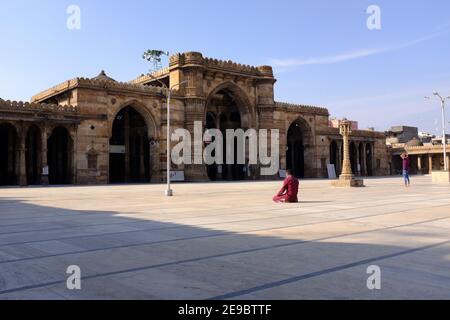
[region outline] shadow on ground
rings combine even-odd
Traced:
[[[132,216],[118,216],[118,212],[79,211],[39,206],[27,203],[20,199],[1,199],[0,204],[0,299],[423,299],[450,299],[450,282],[449,239],[418,230],[431,240],[418,245],[379,245],[366,243],[374,233],[388,237],[394,229],[419,226],[440,219],[431,219],[405,225],[350,231],[307,240],[303,238],[300,227],[292,228],[292,238],[265,236],[265,233],[277,234],[277,228],[257,228],[243,224],[242,232],[234,233],[211,228],[140,219]],[[82,269],[82,290],[72,292],[66,288],[67,267],[75,264]],[[372,291],[367,288],[367,268],[372,264],[382,268],[382,290]],[[413,231],[397,232],[392,237],[414,237]],[[26,222],[31,218],[35,219],[33,223]]]

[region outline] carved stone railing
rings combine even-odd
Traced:
[[[151,73],[149,74],[151,75],[145,74],[144,74],[135,79],[128,82],[128,83],[133,84],[138,84],[147,83],[166,76],[168,75],[170,71],[169,67],[166,67]]]
[[[314,106],[308,105],[303,105],[288,103],[280,102],[276,102],[277,107],[292,109],[299,112],[305,112],[328,116],[329,112],[327,108]]]
[[[240,72],[251,73],[257,73],[259,72],[258,68],[253,66],[242,64],[236,63],[230,60],[228,61],[221,60],[210,58],[204,58],[204,59],[206,66],[210,67],[214,67],[224,69],[230,69],[235,70]]]
[[[77,78],[78,84],[91,87],[97,87],[115,89],[136,90],[149,93],[161,93],[162,88],[154,86],[149,86],[126,82],[118,82],[98,80],[94,80],[87,78]]]
[[[223,60],[205,57],[199,52],[186,52],[184,53],[178,53],[171,56],[169,60],[170,62],[170,66],[181,65],[195,65],[202,66],[207,68],[218,69],[232,72],[249,74],[257,76],[273,77],[273,71],[272,67],[268,66],[259,66],[259,67],[243,64],[237,63],[230,60],[227,61]]]
[[[82,78],[74,78],[40,93],[32,97],[33,102],[48,98],[49,97],[58,94],[63,91],[78,87],[83,87],[105,89],[129,90],[138,91],[144,93],[148,93],[161,94],[163,90],[159,87],[153,86],[148,86],[135,83],[123,82],[112,81],[106,80],[97,80],[86,78],[80,77]]]
[[[77,113],[78,111],[77,106],[67,105],[46,104],[44,103],[32,103],[20,101],[16,101],[4,100],[0,98],[0,109],[5,109],[15,111],[45,111],[61,113]]]

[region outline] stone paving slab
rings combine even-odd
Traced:
[[[301,203],[283,205],[273,204],[270,199],[280,187],[280,182],[259,182],[192,184],[174,184],[175,198],[165,198],[163,185],[123,185],[111,186],[32,188],[0,188],[0,299],[310,299],[450,299],[450,185],[433,185],[429,176],[413,177],[413,186],[408,189],[403,187],[401,178],[367,179],[365,189],[334,189],[327,180],[301,181]],[[69,265],[78,265],[82,271],[82,291],[69,291],[66,286],[66,270]],[[370,264],[380,266],[382,273],[382,290],[367,289],[367,268]]]

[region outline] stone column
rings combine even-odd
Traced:
[[[21,186],[25,186],[27,185],[26,164],[26,137],[27,137],[25,128],[21,128],[20,135],[18,140],[19,142],[19,185]]]
[[[7,167],[8,178],[9,180],[11,176],[12,177],[14,181],[8,181],[8,183],[12,183],[16,184],[18,183],[17,179],[19,172],[18,162],[17,159],[19,159],[19,151],[17,137],[12,133],[15,131],[10,130],[10,132],[8,135],[8,154],[6,155],[8,168]],[[18,130],[14,127],[16,134]]]
[[[366,143],[363,143],[363,153],[362,157],[363,159],[362,170],[363,168],[363,173],[362,173],[364,176],[368,176],[367,163],[367,154]]]
[[[356,168],[358,172],[357,173],[358,176],[361,176],[361,172],[362,168],[360,158],[360,150],[359,145],[356,145],[355,143],[356,153]]]
[[[331,182],[334,187],[363,187],[364,183],[362,179],[355,179],[352,171],[350,157],[350,152],[349,137],[352,132],[351,125],[353,124],[345,118],[340,125],[340,132],[343,137],[344,154],[342,175],[341,173],[339,180]]]
[[[71,184],[77,184],[78,178],[78,174],[77,153],[78,141],[77,132],[78,128],[77,125],[72,125],[69,132],[70,142],[69,140],[68,157],[69,161],[68,165],[68,169],[70,173],[69,179]],[[94,143],[93,141],[93,145],[94,147]]]
[[[429,171],[428,173],[431,174],[433,170],[433,156],[434,155],[430,154],[428,155]]]
[[[341,176],[353,176],[353,174],[351,166],[350,154],[349,137],[351,130],[350,128],[344,125],[342,125],[340,129],[343,136],[343,159],[342,172]]]
[[[46,174],[43,173],[45,167],[47,171],[48,169],[48,151],[47,147],[48,137],[48,130],[47,126],[42,127],[41,136],[41,173],[40,171],[41,179],[41,184],[45,186],[49,185],[49,181],[48,172]]]
[[[343,162],[342,155],[342,143],[341,141],[337,141],[337,147],[338,145],[337,152],[337,162],[336,167],[338,175],[340,175],[342,172],[342,160]]]
[[[423,173],[422,170],[422,157],[423,156],[419,155],[417,157],[417,164],[418,174],[422,174]]]
[[[145,165],[144,150],[145,150],[144,146],[144,142],[145,132],[141,135],[140,136],[140,173],[141,181],[144,182],[145,180]]]
[[[125,182],[129,182],[130,180],[130,124],[129,113],[125,111],[124,117],[125,126],[124,124],[125,147],[125,159],[124,164],[125,162],[125,169],[124,167],[125,173]]]

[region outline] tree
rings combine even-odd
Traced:
[[[156,71],[160,69],[161,69],[162,56],[166,55],[167,56],[170,54],[161,50],[147,50],[143,55],[143,59],[148,61],[153,64],[153,69],[150,71]]]

